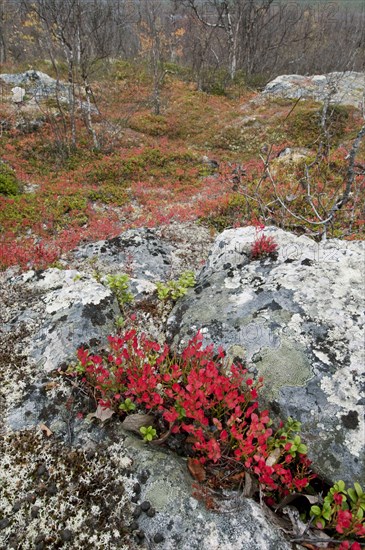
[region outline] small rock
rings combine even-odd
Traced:
[[[150,475],[150,472],[147,470],[142,470],[138,476],[139,481],[143,484],[146,483]]]
[[[133,503],[137,503],[139,501],[139,497],[138,495],[134,495],[131,499],[132,504]]]
[[[11,89],[13,95],[12,98],[12,102],[16,104],[22,103],[24,101],[25,93],[25,89],[18,86],[17,86]]]
[[[136,506],[136,507],[133,512],[132,516],[136,519],[137,518],[141,515],[142,511],[141,506]]]
[[[164,535],[162,533],[158,532],[159,533],[156,533],[153,539],[155,543],[160,543],[164,541],[165,539]]]
[[[141,507],[142,511],[146,512],[150,509],[151,505],[149,501],[144,501],[143,503],[142,501]]]
[[[139,530],[136,534],[138,538],[138,539],[143,540],[145,537],[145,533],[141,530]]]
[[[5,519],[0,520],[0,530],[2,530],[6,528],[10,523],[9,519],[7,518],[3,518]]]
[[[40,507],[38,506],[33,506],[31,510],[31,514],[32,518],[37,518],[39,515]]]
[[[16,500],[13,506],[12,511],[16,513],[17,512],[21,509],[22,503],[22,502],[18,500],[17,502]]]
[[[133,531],[137,531],[139,529],[139,525],[138,522],[135,521],[131,523],[130,528]]]
[[[56,495],[57,493],[57,487],[55,483],[51,483],[48,488],[47,491],[48,494],[51,495]]]
[[[156,515],[156,511],[155,508],[151,507],[150,507],[146,513],[147,516],[151,518],[155,516]]]
[[[37,476],[39,477],[43,477],[47,478],[49,475],[45,464],[43,464],[39,466],[37,470]]]
[[[141,487],[139,483],[135,483],[133,489],[134,493],[136,494],[140,494],[141,490]]]
[[[72,538],[72,531],[68,529],[65,529],[60,532],[60,537],[63,542],[69,542]]]

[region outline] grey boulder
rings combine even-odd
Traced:
[[[295,99],[313,99],[319,101],[323,101],[328,98],[333,103],[348,105],[352,105],[356,107],[360,107],[364,99],[365,89],[365,73],[346,71],[348,72],[335,72],[322,75],[307,76],[297,75],[283,75],[279,76],[267,84],[263,92],[263,96],[281,97]]]
[[[143,512],[138,518],[138,522],[150,541],[154,541],[156,535],[162,535],[163,539],[156,547],[162,550],[241,550],[288,550],[294,547],[287,542],[278,527],[273,521],[272,516],[268,516],[264,509],[251,499],[240,497],[238,493],[225,494],[227,500],[216,500],[217,512],[206,509],[204,500],[198,500],[192,497],[194,490],[194,481],[188,473],[185,461],[171,454],[150,447],[134,438],[129,437],[123,442],[129,455],[138,465],[137,475],[142,476],[147,473],[139,495],[139,503],[148,502],[157,514],[151,518]]]
[[[263,399],[269,404],[274,415],[284,418],[290,416],[302,422],[302,433],[317,471],[329,481],[342,479],[349,483],[365,478],[364,447],[364,279],[364,243],[333,240],[319,244],[304,236],[298,237],[276,228],[267,228],[264,234],[273,236],[279,245],[279,258],[251,261],[250,248],[255,238],[255,228],[248,227],[223,232],[215,241],[206,265],[200,273],[195,289],[190,291],[175,307],[168,321],[169,337],[175,348],[181,348],[198,330],[202,331],[205,344],[223,345],[231,359],[247,360],[250,370],[264,377]]]
[[[54,268],[41,272],[30,271],[14,279],[13,284],[24,286],[27,291],[28,302],[25,307],[17,310],[16,315],[9,324],[4,325],[3,331],[15,331],[16,325],[25,324],[31,333],[31,337],[24,341],[22,352],[27,354],[29,359],[45,372],[49,372],[57,368],[64,363],[74,360],[76,351],[82,345],[105,343],[107,335],[111,333],[115,327],[114,322],[120,311],[117,301],[111,291],[91,278],[74,270],[61,270]]]

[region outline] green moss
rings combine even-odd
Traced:
[[[88,198],[92,201],[98,201],[102,202],[106,204],[112,204],[122,206],[128,202],[129,198],[127,193],[124,189],[117,185],[108,184],[110,185],[102,185],[99,189],[93,190],[88,191]]]
[[[155,136],[160,136],[168,134],[168,127],[166,118],[162,115],[157,115],[150,113],[144,115],[137,118],[130,122],[130,128],[136,131],[144,133],[148,135]]]
[[[321,125],[322,109],[309,110],[306,106],[298,107],[288,119],[286,126],[289,138],[295,141],[296,145],[310,147],[321,139],[325,138]],[[345,106],[336,105],[328,107],[327,118],[327,130],[331,145],[338,145],[345,134],[351,108]]]
[[[5,164],[0,161],[0,195],[9,196],[13,196],[18,195],[21,191],[20,183],[19,183],[13,170]]]

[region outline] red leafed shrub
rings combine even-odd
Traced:
[[[278,245],[272,236],[267,236],[264,234],[258,234],[256,238],[251,247],[251,258],[256,259],[268,257],[275,257],[278,249]]]
[[[296,433],[301,425],[291,419],[277,430],[273,428],[268,410],[259,410],[258,394],[263,382],[261,377],[255,381],[243,366],[233,364],[228,371],[225,367],[225,354],[221,348],[215,356],[212,344],[203,350],[201,334],[193,338],[180,356],[172,356],[167,345],[162,346],[131,329],[121,336],[108,336],[110,352],[104,356],[91,354],[88,350],[79,349],[77,354],[79,361],[72,374],[78,373],[96,396],[99,405],[113,409],[123,416],[133,411],[152,414],[155,418],[156,438],[166,434],[185,434],[194,454],[205,467],[222,471],[237,469],[248,471],[257,478],[264,493],[274,501],[292,492],[302,491],[308,484],[313,475],[310,471],[305,447]]]

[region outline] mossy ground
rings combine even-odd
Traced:
[[[0,549],[21,548],[25,549],[66,548],[75,549],[88,547],[129,550],[135,547],[128,526],[131,516],[129,500],[125,486],[128,481],[125,476],[126,468],[131,465],[129,459],[123,460],[120,448],[116,445],[109,446],[107,452],[100,449],[99,452],[70,449],[53,438],[48,440],[41,431],[30,430],[3,436],[1,443],[2,459],[0,465]]]
[[[129,227],[152,226],[175,220],[182,221],[202,219],[218,229],[251,222],[265,211],[266,221],[293,230],[302,225],[301,231],[314,230],[311,224],[299,223],[273,200],[273,188],[267,180],[259,184],[263,168],[261,157],[266,146],[273,146],[272,160],[286,147],[308,146],[314,156],[321,136],[320,120],[321,104],[311,101],[257,99],[257,94],[238,83],[223,95],[197,91],[193,84],[168,75],[161,94],[161,115],[154,115],[151,104],[151,80],[145,68],[118,62],[93,86],[101,114],[93,116],[101,148],[94,151],[80,116],[77,122],[78,144],[76,149],[67,147],[62,139],[62,127],[53,110],[48,108],[44,123],[34,132],[23,132],[21,125],[16,129],[18,114],[5,99],[0,106],[0,113],[9,123],[0,144],[0,156],[13,170],[11,177],[31,192],[19,194],[20,186],[0,195],[0,269],[13,265],[44,267],[53,263],[63,253],[85,240],[94,240],[116,235]],[[328,131],[330,155],[314,166],[311,173],[313,192],[323,214],[344,186],[347,166],[345,158],[362,119],[354,108],[336,107],[331,110],[331,121]],[[314,219],[302,188],[304,164],[294,167],[285,162],[276,171],[276,180],[281,197],[294,197],[290,207],[305,218]],[[348,206],[337,215],[330,234],[347,238],[364,238],[360,207],[363,185],[359,179]],[[235,184],[234,166],[244,165],[245,175]],[[216,170],[201,160],[205,155],[219,164]],[[364,153],[364,145],[358,156]]]

